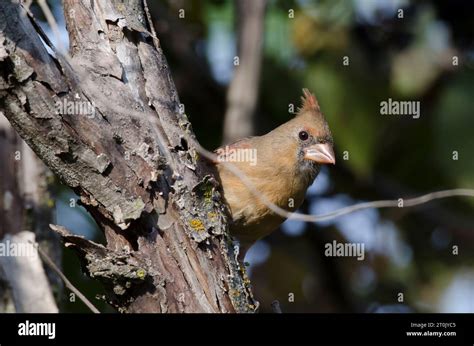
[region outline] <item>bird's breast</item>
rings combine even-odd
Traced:
[[[253,183],[255,189],[250,188],[232,173],[223,167],[219,167],[219,171],[223,188],[224,196],[231,210],[233,221],[231,227],[231,232],[241,243],[245,243],[249,246],[259,239],[269,234],[277,228],[286,219],[273,211],[259,196],[263,197],[270,202],[283,209],[290,211],[294,211],[302,204],[307,186],[297,179],[286,172],[279,172],[274,169],[268,170],[264,170],[245,166],[245,168],[239,167]]]

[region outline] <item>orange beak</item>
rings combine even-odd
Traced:
[[[333,150],[332,145],[326,143],[324,144],[316,144],[304,149],[304,159],[311,160],[321,164],[335,164],[335,155]]]

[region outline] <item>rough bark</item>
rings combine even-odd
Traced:
[[[89,275],[103,282],[108,292],[108,301],[120,311],[129,312],[250,312],[256,309],[248,282],[235,256],[231,240],[227,233],[227,213],[220,194],[214,168],[199,159],[193,144],[194,136],[186,115],[180,113],[178,96],[158,39],[151,36],[141,0],[82,2],[64,0],[64,11],[70,39],[70,58],[49,55],[37,36],[39,29],[17,3],[0,2],[0,107],[16,130],[60,179],[74,190],[106,235],[107,245],[103,246],[70,234],[64,228],[54,227],[63,237],[67,246],[76,249]],[[86,110],[68,109],[60,105],[87,105]]]
[[[228,107],[225,115],[223,143],[226,144],[231,143],[239,139],[250,136],[255,134],[255,121],[254,117],[257,104],[262,58],[264,30],[264,24],[266,5],[266,0],[236,0],[238,28],[238,49],[239,65],[236,67],[233,79],[228,89],[227,96]]]

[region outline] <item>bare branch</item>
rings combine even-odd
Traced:
[[[30,241],[37,250],[47,265],[59,276],[66,286],[94,313],[100,313],[100,311],[80,292],[67,278],[55,264],[47,254],[47,253],[40,248],[38,244]]]

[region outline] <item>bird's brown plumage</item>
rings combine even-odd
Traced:
[[[259,193],[278,206],[289,211],[294,211],[302,204],[307,189],[318,174],[321,163],[334,163],[334,155],[332,149],[332,137],[328,125],[321,112],[317,100],[308,90],[304,89],[303,103],[296,116],[265,135],[243,139],[225,148],[219,148],[216,152],[225,154],[220,155],[217,165],[225,199],[229,206],[232,216],[231,233],[241,243],[241,256],[257,240],[267,235],[277,228],[285,219],[277,215],[255,196],[241,180],[226,168],[222,161],[228,161],[236,166],[252,181]],[[256,161],[234,161],[238,156],[238,152],[242,153],[246,150],[253,150],[256,155]],[[236,154],[232,159],[232,153]],[[249,156],[240,155],[245,158]]]

